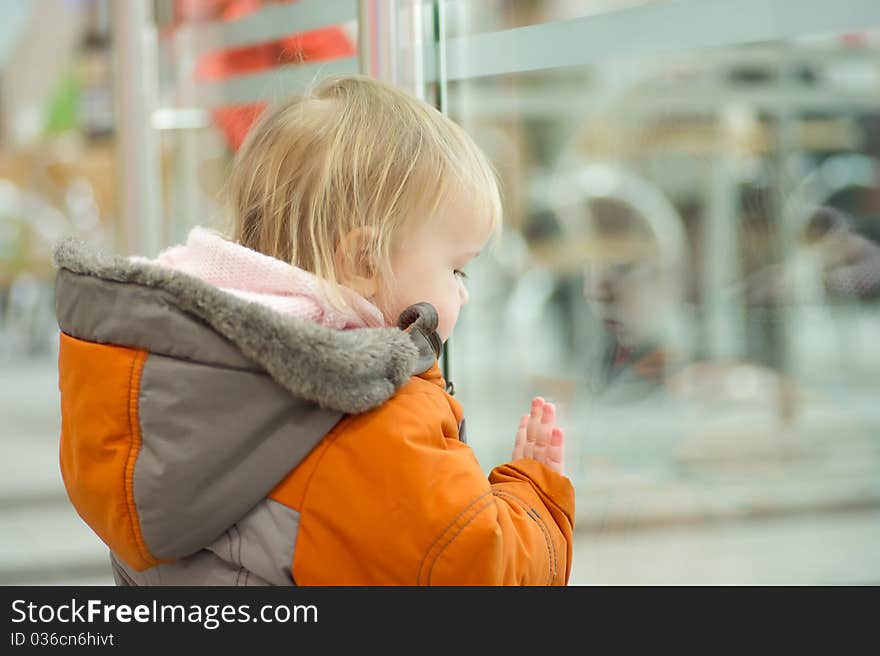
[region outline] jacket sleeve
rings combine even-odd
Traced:
[[[387,407],[343,420],[312,457],[317,461],[306,467],[309,482],[300,504],[301,517],[293,564],[294,579],[301,585],[343,584],[363,585],[565,585],[569,580],[575,494],[569,479],[532,460],[520,460],[497,467],[487,479],[470,448],[458,440],[457,425],[445,399],[437,394],[401,393]]]

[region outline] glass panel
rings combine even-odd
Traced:
[[[486,467],[509,458],[518,419],[536,394],[557,402],[567,437],[567,469],[578,495],[573,583],[788,583],[875,582],[880,580],[880,414],[876,400],[880,386],[880,27],[878,6],[856,1],[833,9],[846,23],[835,34],[821,28],[825,3],[810,2],[801,26],[767,18],[767,3],[739,2],[730,23],[706,22],[697,7],[724,3],[651,3],[556,25],[566,44],[588,39],[597,24],[617,26],[604,42],[640,40],[648,17],[670,10],[680,22],[670,29],[693,36],[677,45],[657,37],[651,47],[547,52],[549,33],[519,34],[510,57],[511,33],[449,38],[449,115],[467,128],[496,163],[502,183],[507,222],[501,244],[470,273],[471,301],[455,332],[453,372],[459,397],[468,413],[469,441]],[[448,23],[500,30],[510,26],[508,11],[529,6],[546,21],[556,3],[487,3],[460,1]],[[538,71],[522,64],[533,60],[560,62]]]

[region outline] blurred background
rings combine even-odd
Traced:
[[[557,402],[567,437],[567,469],[578,494],[573,584],[879,584],[880,554],[880,4],[872,0],[255,0],[6,0],[0,4],[0,527],[0,584],[112,584],[106,550],[68,504],[58,469],[59,409],[51,247],[69,234],[107,251],[151,256],[182,239],[193,225],[223,226],[225,216],[218,199],[233,155],[261,110],[324,74],[361,71],[397,84],[436,106],[468,130],[494,161],[501,180],[506,222],[502,239],[469,271],[471,298],[444,357],[468,421],[469,440],[486,471],[509,458],[517,421],[535,394]]]

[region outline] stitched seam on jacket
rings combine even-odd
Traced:
[[[139,382],[143,366],[147,356],[147,351],[137,350],[132,358],[129,379],[129,388],[128,427],[131,440],[125,466],[123,470],[123,496],[129,516],[129,524],[136,548],[141,556],[148,565],[155,565],[157,561],[150,553],[147,547],[140,528],[133,487],[134,470],[138,453],[142,444],[142,437],[140,432],[138,408]]]
[[[241,585],[241,578],[242,572],[246,574],[246,570],[243,566],[241,557],[242,545],[243,540],[240,532],[236,524],[233,528],[235,532],[237,539],[237,561],[239,566],[239,570],[237,578],[236,585]]]
[[[236,561],[234,556],[235,550],[233,545],[236,536],[235,531],[235,526],[233,525],[227,532],[229,540],[228,544],[229,558],[230,565],[236,566]],[[241,568],[239,564],[236,571],[236,576],[234,585],[238,585],[241,572]]]
[[[491,494],[491,490],[477,497],[453,518],[448,525],[444,527],[426,551],[420,563],[417,575],[416,584],[421,586],[422,571],[427,560],[434,548],[459,520],[463,516],[475,505],[487,496]]]
[[[573,528],[573,519],[559,503],[547,492],[541,488],[538,488],[551,504],[556,508],[566,517]],[[521,470],[508,463],[506,466],[520,474],[532,480],[528,473]]]
[[[549,529],[543,519],[534,508],[530,508],[528,511],[533,518],[543,527],[545,539],[547,542],[547,547],[551,557],[551,572],[548,578],[548,586],[552,585],[558,573],[558,560],[556,551],[552,543],[552,540]]]
[[[120,564],[111,550],[111,564],[113,572],[119,576],[127,585],[137,587],[138,585],[133,578],[128,575]]]
[[[481,505],[474,509],[473,513],[469,519],[442,545],[433,560],[429,569],[426,579],[426,583],[430,585],[433,570],[440,557],[445,550],[479,515],[486,508],[494,506],[494,499],[489,492],[489,498]]]
[[[546,544],[548,555],[548,561],[550,565],[550,573],[547,585],[550,586],[555,579],[558,569],[555,550],[553,547],[548,528],[541,517],[535,512],[533,515],[533,509],[526,501],[510,493],[502,491],[492,491],[497,496],[512,499],[525,509],[527,515],[532,518],[541,529]]]
[[[305,500],[311,485],[312,480],[317,473],[321,465],[322,461],[335,442],[344,432],[343,426],[349,424],[355,415],[343,415],[340,419],[319,441],[313,449],[313,451],[321,445],[326,444],[323,451],[319,456],[303,487],[303,491],[299,500],[300,511],[302,520],[302,514],[305,508]],[[281,504],[294,510],[297,509],[289,504]],[[307,459],[312,453],[310,452],[305,459]]]

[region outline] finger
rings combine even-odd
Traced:
[[[551,403],[545,403],[543,407],[543,412],[541,420],[542,424],[551,424],[555,423],[556,417],[556,411],[555,404]]]
[[[534,397],[531,402],[530,411],[530,418],[537,419],[539,420],[542,414],[544,406],[546,402],[542,397]]]
[[[544,401],[541,397],[537,397],[532,400],[531,408],[526,427],[526,443],[524,449],[524,457],[529,458],[533,458],[535,445],[538,436],[541,416],[542,416]]]
[[[543,461],[545,454],[547,448],[550,444],[552,430],[555,424],[555,416],[556,412],[555,405],[551,403],[545,403],[542,409],[542,413],[535,444],[534,458]]]
[[[561,474],[564,470],[564,434],[561,428],[554,427],[551,436],[550,444],[546,451],[545,464]]]
[[[523,415],[521,419],[516,433],[515,442],[512,459],[515,460],[523,458],[525,449],[526,439],[526,429],[529,415]]]

